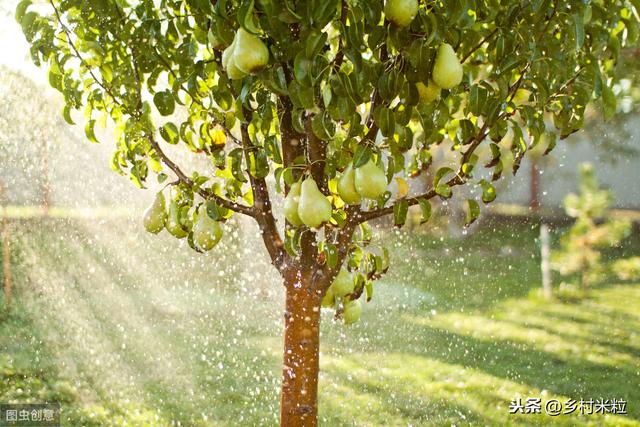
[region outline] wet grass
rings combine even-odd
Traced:
[[[202,257],[166,236],[141,236],[134,221],[50,220],[14,222],[13,262],[18,295],[13,313],[0,321],[0,402],[61,401],[65,425],[179,425],[196,426],[276,425],[280,368],[282,290],[250,228],[236,237],[228,228],[224,246]],[[332,321],[330,312],[323,317],[320,399],[321,424],[333,426],[412,425],[640,425],[640,286],[608,282],[592,290],[587,297],[572,303],[540,301],[532,290],[539,287],[537,229],[525,225],[507,228],[486,227],[463,240],[434,238],[427,235],[385,235],[394,248],[391,273],[376,285],[374,301],[366,305],[362,322],[347,328]],[[509,402],[516,397],[540,397],[544,399],[627,399],[629,415],[596,415],[582,416],[508,415]],[[631,242],[622,253],[638,253],[638,242]],[[249,251],[237,251],[239,240],[248,240]]]

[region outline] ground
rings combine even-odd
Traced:
[[[0,320],[0,402],[62,401],[64,425],[172,425],[276,425],[281,351],[282,290],[250,231],[240,234],[227,227],[225,245],[202,257],[166,235],[144,235],[135,221],[110,218],[101,221],[79,218],[13,221],[13,263],[18,295],[11,315]],[[374,300],[366,305],[362,321],[350,328],[334,322],[329,311],[323,315],[319,412],[322,426],[520,425],[640,425],[640,285],[611,280],[591,290],[587,297],[578,300],[546,302],[539,297],[540,276],[536,226],[499,224],[497,228],[488,223],[467,238],[440,238],[430,234],[389,233],[383,237],[394,247],[391,272],[376,285]],[[625,399],[629,415],[559,415],[509,415],[509,402],[515,398],[540,397],[544,399]],[[632,242],[625,251],[637,253],[640,242]],[[240,242],[249,242],[247,251],[236,251]]]

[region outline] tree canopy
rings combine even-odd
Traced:
[[[554,147],[557,135],[564,138],[582,127],[586,105],[599,98],[606,118],[615,113],[614,68],[622,47],[638,39],[638,1],[551,1],[447,0],[420,2],[408,23],[385,15],[384,3],[353,0],[172,1],[70,0],[33,4],[25,0],[17,6],[16,15],[30,44],[33,61],[48,66],[50,84],[65,96],[64,117],[70,124],[77,120],[74,110],[84,111],[86,138],[97,143],[93,127],[111,120],[117,127],[113,168],[143,187],[153,171],[162,183],[172,173],[181,224],[189,231],[200,195],[207,203],[207,213],[218,221],[236,212],[256,218],[274,265],[283,270],[303,248],[307,227],[287,226],[282,236],[272,212],[268,176],[273,176],[276,192],[284,193],[304,175],[310,175],[331,202],[331,219],[308,239],[319,244],[319,263],[326,266],[325,276],[333,278],[347,253],[352,268],[362,271],[361,285],[387,268],[383,252],[363,252],[360,246],[370,239],[366,221],[389,214],[402,226],[409,206],[420,205],[427,221],[433,197],[450,198],[457,186],[467,185],[478,193],[468,201],[469,222],[478,216],[481,202],[490,203],[496,196],[492,181],[502,177],[505,150],[511,153],[514,172],[528,149],[543,143],[547,152]],[[388,181],[399,176],[399,190],[359,204],[346,205],[337,191],[337,180],[349,165],[357,170],[371,160],[383,168]],[[445,43],[463,65],[463,81],[426,100],[421,91],[433,84],[435,56]],[[233,45],[238,33],[267,47],[267,65],[233,74],[222,53]],[[178,145],[211,160],[210,169],[187,172],[169,157],[165,145]],[[432,169],[432,148],[448,146],[458,166]],[[432,177],[433,187],[422,194],[409,195],[403,190],[409,180],[426,174]],[[349,246],[355,229],[361,230],[354,246]],[[497,144],[508,136],[508,150]],[[242,53],[261,52],[260,44]]]

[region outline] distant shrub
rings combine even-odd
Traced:
[[[579,194],[572,193],[566,196],[564,203],[565,210],[568,215],[576,219],[574,223],[566,233],[560,238],[560,248],[551,253],[551,267],[564,276],[577,276],[580,287],[584,289],[593,283],[602,279],[606,271],[601,259],[601,249],[617,246],[623,239],[629,235],[631,228],[630,222],[625,220],[614,220],[609,217],[609,208],[613,200],[612,192],[600,188],[592,166],[588,163],[584,163],[579,166]]]
[[[618,260],[614,262],[611,269],[614,275],[621,280],[640,280],[640,256],[639,256]]]

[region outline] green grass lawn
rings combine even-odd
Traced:
[[[13,260],[18,297],[12,314],[0,320],[0,402],[62,402],[64,425],[202,426],[275,425],[277,421],[281,349],[282,287],[267,262],[251,228],[243,234],[228,228],[223,246],[203,256],[165,235],[141,235],[138,222],[112,219],[93,221],[82,219],[15,220]],[[366,305],[362,321],[350,328],[333,322],[329,311],[323,316],[320,392],[320,421],[326,426],[519,425],[640,425],[640,286],[611,282],[592,290],[587,298],[571,303],[541,301],[535,294],[540,279],[536,229],[525,225],[495,229],[487,225],[465,239],[442,239],[431,236],[394,233],[384,237],[394,248],[391,272],[376,285],[374,301]],[[516,397],[540,397],[546,399],[627,399],[629,415],[596,415],[582,416],[508,415],[509,402]],[[638,253],[639,242],[632,242],[622,253]],[[248,241],[247,249],[238,251],[239,241]]]

